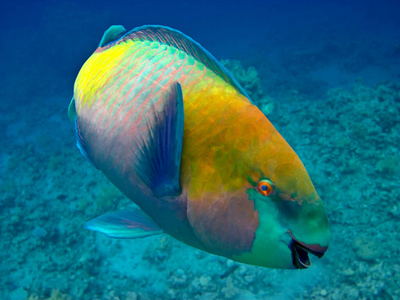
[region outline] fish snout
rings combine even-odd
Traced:
[[[291,240],[288,245],[290,250],[291,250],[292,254],[293,265],[298,269],[305,269],[311,266],[311,262],[308,254],[311,254],[318,257],[318,258],[322,258],[329,246],[322,246],[318,244],[307,244],[296,239],[290,230],[287,230],[291,237]]]

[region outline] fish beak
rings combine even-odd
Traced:
[[[292,254],[293,265],[298,269],[304,269],[309,268],[311,264],[309,257],[309,253],[319,258],[323,257],[323,256],[326,251],[328,247],[322,247],[318,245],[308,245],[299,241],[295,239],[291,232],[289,232],[292,238],[292,240],[289,246],[290,250],[291,250]]]

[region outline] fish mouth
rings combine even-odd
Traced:
[[[322,258],[328,247],[322,247],[316,244],[308,245],[295,239],[291,232],[289,232],[292,238],[292,240],[289,246],[291,250],[292,254],[293,265],[298,269],[305,269],[311,266],[311,261],[308,254],[311,254],[318,257],[318,258]]]

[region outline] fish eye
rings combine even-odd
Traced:
[[[274,187],[271,181],[267,179],[263,179],[259,181],[257,186],[257,190],[262,196],[266,196],[266,197],[270,195],[274,192]]]

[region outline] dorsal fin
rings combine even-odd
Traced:
[[[246,97],[251,101],[250,97],[240,84],[226,68],[205,49],[198,43],[191,38],[182,33],[181,32],[168,27],[155,25],[146,25],[134,29],[128,32],[115,42],[110,43],[102,49],[110,47],[116,43],[120,43],[127,40],[140,41],[154,41],[174,47],[185,52],[189,55],[192,56],[203,63],[206,67],[210,69],[218,76],[234,87],[238,92]]]
[[[101,40],[99,44],[99,47],[102,47],[107,44],[115,40],[116,40],[122,36],[122,34],[126,32],[126,29],[121,25],[113,25],[105,31]]]

